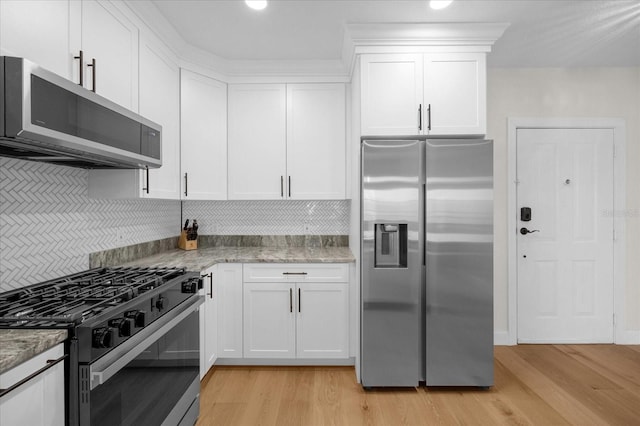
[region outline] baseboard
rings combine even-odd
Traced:
[[[257,358],[218,358],[215,363],[215,365],[239,366],[355,366],[355,358],[351,357],[352,358],[340,359],[307,359]]]
[[[636,345],[640,344],[640,331],[633,330],[629,331],[620,331],[616,332],[615,340],[615,344],[624,345]]]
[[[515,342],[511,342],[510,339],[509,332],[507,331],[494,331],[494,346],[511,346],[516,344]]]

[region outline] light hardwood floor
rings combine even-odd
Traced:
[[[640,425],[640,346],[596,345],[521,345],[495,348],[495,386],[488,390],[469,388],[443,388],[377,389],[365,392],[356,381],[354,369],[350,367],[215,367],[202,382],[199,426],[222,425],[490,425]]]

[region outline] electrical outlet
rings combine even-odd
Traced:
[[[210,224],[209,227],[210,231],[209,232],[214,235],[217,234],[218,234],[218,224],[216,223],[212,223],[214,224]]]
[[[122,242],[125,238],[125,232],[124,228],[119,227],[117,228],[116,229],[116,242]]]
[[[308,222],[304,222],[303,228],[303,232],[307,233],[310,232],[311,228],[311,226]]]

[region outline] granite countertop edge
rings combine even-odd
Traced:
[[[61,329],[44,330],[42,329],[0,329],[0,375],[11,369],[27,361],[53,347],[65,341],[68,336],[67,330]]]
[[[320,248],[298,247],[209,247],[189,251],[174,249],[126,263],[120,266],[154,267],[152,268],[169,267],[184,268],[189,271],[199,272],[221,263],[355,263],[355,258],[348,247],[326,247]],[[11,369],[66,340],[68,335],[67,330],[5,329],[0,329],[0,374]]]
[[[355,258],[348,247],[313,248],[301,247],[278,248],[272,247],[210,247],[188,251],[177,249],[171,250],[123,264],[122,266],[153,267],[157,268],[164,267],[183,267],[190,271],[199,272],[220,263],[354,263]]]

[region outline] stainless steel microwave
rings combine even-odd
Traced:
[[[162,165],[161,126],[29,61],[22,58],[3,56],[0,61],[0,156],[15,157],[27,160],[47,162],[82,168],[156,168]]]

